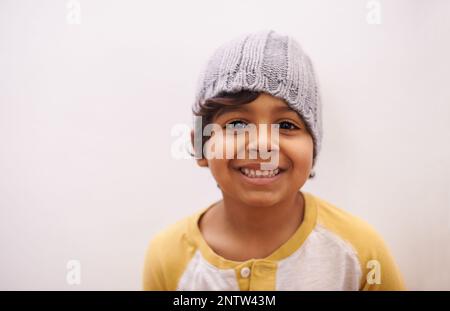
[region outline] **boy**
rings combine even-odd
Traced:
[[[193,111],[197,118],[192,138],[198,165],[209,168],[222,193],[222,199],[171,226],[153,238],[148,249],[144,267],[143,286],[145,290],[398,290],[404,289],[402,278],[383,241],[369,225],[316,196],[300,190],[312,173],[320,148],[322,133],[320,100],[312,65],[308,57],[294,39],[270,31],[265,31],[240,37],[220,47],[210,59],[202,76]],[[207,128],[211,124],[215,130],[208,134]],[[260,125],[270,125],[269,131]]]

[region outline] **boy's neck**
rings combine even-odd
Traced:
[[[227,196],[224,193],[223,200],[219,203],[220,207],[218,211],[221,215],[228,232],[243,240],[250,242],[256,242],[279,238],[287,240],[287,238],[293,235],[303,221],[304,209],[304,200],[303,196],[300,192],[296,192],[291,196],[273,206],[250,206]]]

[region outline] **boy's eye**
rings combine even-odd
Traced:
[[[236,120],[234,121],[229,122],[224,126],[227,128],[238,130],[247,127],[248,124],[245,122],[241,120]],[[283,130],[291,130],[298,129],[298,127],[294,124],[291,122],[287,121],[286,121],[279,122],[279,128]]]
[[[283,121],[279,123],[279,127],[280,129],[291,130],[297,129],[298,127],[292,123],[288,121]]]
[[[226,127],[232,129],[238,129],[245,128],[247,124],[243,121],[239,120],[235,120],[235,121],[230,122],[226,124]]]

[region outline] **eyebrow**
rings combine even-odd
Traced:
[[[243,105],[239,105],[241,106],[225,106],[219,109],[215,115],[214,118],[217,118],[226,113],[231,112],[239,111],[250,112],[250,109]]]
[[[277,106],[276,108],[273,109],[278,112],[279,111],[284,111],[297,113],[297,112],[288,106],[284,106],[285,105],[281,106]]]
[[[275,108],[274,107],[274,111],[281,112],[291,113],[295,114],[297,120],[300,122],[301,126],[304,126],[304,122],[302,117],[300,116],[298,112],[294,110],[290,107],[288,106],[279,106]]]
[[[251,113],[251,110],[244,105],[240,105],[238,106],[225,106],[219,109],[217,113],[215,114],[214,118],[217,118],[226,113],[243,111],[244,112]],[[284,106],[278,106],[272,109],[274,113],[281,112],[291,112],[293,113],[301,119],[298,115],[298,113],[287,105],[282,105]]]

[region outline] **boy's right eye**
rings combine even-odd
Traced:
[[[229,122],[225,125],[226,128],[235,129],[241,129],[246,127],[247,125],[244,121],[240,120],[237,120]]]

